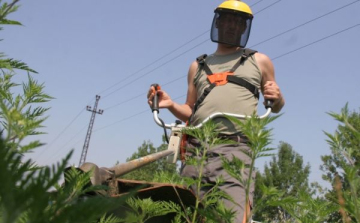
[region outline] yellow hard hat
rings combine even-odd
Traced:
[[[249,6],[245,3],[241,1],[237,0],[226,0],[218,6],[215,10],[215,11],[226,10],[231,10],[235,12],[240,12],[248,14],[252,16],[253,15],[251,10]]]

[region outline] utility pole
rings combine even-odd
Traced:
[[[79,167],[85,162],[88,149],[91,135],[94,122],[96,113],[97,114],[102,114],[103,112],[104,111],[100,109],[97,111],[98,102],[100,98],[100,96],[98,95],[96,95],[96,100],[94,105],[94,109],[91,108],[91,106],[87,106],[86,108],[88,112],[89,111],[93,113],[92,114],[89,125],[83,148],[82,153],[80,158]]]

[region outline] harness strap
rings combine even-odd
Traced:
[[[241,54],[241,58],[238,61],[229,72],[235,72],[235,71],[241,64],[244,61],[250,56],[256,53],[257,51],[251,49],[245,48],[242,55]]]
[[[244,87],[254,94],[255,98],[259,98],[259,89],[252,84],[242,78],[231,75],[227,75],[227,81],[241,86]],[[250,49],[245,48],[240,58],[237,62],[231,69],[228,73],[233,73],[247,58],[257,52],[257,51]],[[199,97],[194,106],[193,113],[194,114],[198,107],[204,100],[205,98],[216,85],[217,87],[216,83],[211,83],[209,87],[205,88],[203,94]],[[205,61],[207,55],[203,54],[196,59],[199,65],[201,66],[200,69],[203,69],[207,75],[212,75],[213,73]]]
[[[203,69],[207,75],[211,75],[212,73],[211,69],[209,67],[205,61],[205,60],[207,56],[207,54],[204,54],[200,56],[196,59],[198,63],[201,67],[200,69]]]
[[[193,113],[194,114],[198,107],[204,100],[205,98],[211,91],[216,85],[215,83],[211,83],[209,87],[205,88],[203,94],[199,97],[194,106]]]
[[[254,86],[254,85],[239,77],[237,77],[233,75],[227,75],[227,81],[244,87],[254,94],[255,97],[259,98],[259,89]],[[204,100],[209,93],[210,93],[213,88],[217,86],[216,82],[209,84],[211,85],[206,88],[205,88],[203,93],[202,94],[198,99],[195,104],[194,107],[192,114],[189,120],[191,120],[191,119],[198,107]],[[253,50],[249,49],[244,49],[243,53],[241,57],[228,73],[234,73],[235,71],[248,57],[257,52]],[[213,74],[213,73],[205,61],[207,55],[203,54],[196,59],[199,65],[199,69],[203,69],[208,76]],[[185,134],[183,134],[181,143],[180,148],[181,160],[183,161],[185,160],[186,148],[186,143],[189,137]],[[187,124],[188,126],[188,121]]]
[[[252,84],[247,81],[243,79],[232,75],[228,75],[227,78],[228,82],[234,83],[244,87],[254,94],[255,97],[259,99],[259,89]]]

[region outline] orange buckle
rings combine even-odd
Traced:
[[[217,73],[211,74],[213,75],[208,75],[208,79],[212,85],[213,82],[214,84],[215,82],[216,86],[223,85],[227,83],[228,82],[227,77],[227,76],[231,75],[235,75],[233,74],[235,73],[231,72],[226,71],[228,72]]]
[[[180,148],[180,153],[181,161],[185,161],[186,157],[186,152],[187,140],[188,136],[185,134],[183,134],[181,139]]]
[[[180,151],[181,161],[185,161],[186,157],[186,150],[188,135],[187,135],[184,133],[183,132],[180,144]],[[190,125],[189,124],[189,121],[186,121],[186,126]]]

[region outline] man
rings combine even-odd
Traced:
[[[218,43],[216,52],[206,57],[200,57],[190,65],[187,82],[188,82],[187,96],[185,104],[175,103],[166,92],[161,90],[157,91],[159,99],[159,107],[168,109],[179,119],[192,125],[197,125],[210,115],[217,112],[251,115],[256,111],[259,97],[258,88],[262,92],[264,99],[273,101],[272,112],[278,113],[286,103],[275,80],[273,63],[266,55],[250,50],[244,50],[249,37],[253,15],[249,6],[238,0],[227,0],[216,8],[211,31],[211,41]],[[230,158],[234,155],[246,163],[250,162],[250,158],[240,151],[249,150],[246,139],[241,133],[241,129],[225,118],[215,118],[214,120],[222,137],[238,141],[237,145],[221,145],[211,149],[212,158],[207,160],[209,164],[204,177],[204,183],[214,184],[216,177],[222,176],[227,180],[220,188],[233,197],[237,204],[224,200],[226,206],[237,211],[235,222],[246,222],[245,209],[251,208],[253,189],[251,192],[249,201],[245,201],[245,193],[244,186],[230,176],[222,169],[220,155]],[[198,174],[193,166],[184,165],[181,175],[196,178]],[[188,146],[193,148],[199,146],[199,142],[191,137],[188,141]],[[148,102],[151,106],[155,92],[153,86],[148,93]],[[209,189],[203,188],[200,197]],[[246,202],[250,205],[245,207]]]

